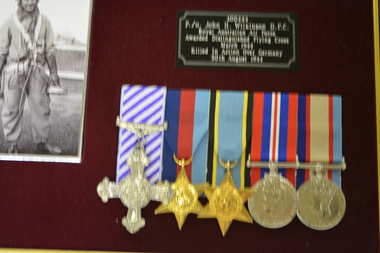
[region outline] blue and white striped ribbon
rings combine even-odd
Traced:
[[[165,104],[166,96],[166,87],[158,86],[127,85],[123,85],[121,90],[120,113],[120,120],[126,122],[134,123],[153,124],[160,125],[164,123]],[[156,183],[161,180],[162,158],[163,133],[161,132],[156,133],[145,136],[145,149],[150,163],[145,169],[145,175],[151,183]],[[126,161],[133,149],[138,139],[136,135],[125,129],[119,128],[119,137],[116,174],[117,176],[117,182],[122,180],[129,174],[130,169]]]

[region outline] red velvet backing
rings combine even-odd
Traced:
[[[311,1],[299,0],[232,0],[187,1],[183,0],[147,1],[119,0],[94,0],[84,134],[83,162],[79,164],[67,164],[24,162],[0,162],[0,247],[167,252],[378,252],[379,236],[377,178],[375,94],[372,7],[372,0],[352,0]],[[121,84],[165,85],[171,88],[195,88],[342,94],[343,103],[343,151],[348,167],[342,174],[343,188],[347,203],[347,212],[339,225],[328,231],[314,231],[303,225],[297,218],[282,229],[267,229],[255,224],[250,224],[234,221],[225,237],[222,236],[216,219],[197,220],[195,215],[189,215],[181,231],[179,231],[173,214],[153,215],[158,204],[152,201],[143,211],[147,226],[134,235],[129,234],[120,222],[127,210],[119,200],[111,200],[106,204],[102,203],[96,192],[96,186],[106,175],[113,181],[115,176],[118,130],[114,123],[118,114]],[[246,12],[281,12],[298,14],[299,70],[294,72],[238,69],[180,68],[175,67],[177,10],[241,11]]]

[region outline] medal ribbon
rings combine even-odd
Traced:
[[[217,90],[212,97],[214,105],[212,109],[213,119],[210,115],[210,129],[214,130],[210,137],[209,162],[209,166],[212,170],[207,173],[209,183],[210,181],[213,187],[214,187],[220,184],[225,175],[225,170],[219,163],[219,158],[225,162],[229,161],[232,162],[238,161],[238,163],[231,171],[232,176],[236,186],[242,188],[245,186],[245,180],[246,168],[245,164],[246,156],[246,151],[247,129],[250,125],[249,123],[247,128],[248,104],[249,96],[247,91],[238,92],[234,91],[223,91]]]
[[[298,132],[298,154],[300,163],[301,162],[342,163],[342,111],[341,96],[335,95],[305,94],[307,95],[299,95]],[[328,170],[328,178],[334,182],[337,186],[341,188],[341,170]],[[299,169],[297,172],[297,189],[305,181],[309,179],[309,170],[303,169]]]
[[[188,159],[193,156],[192,163],[186,166],[186,172],[189,179],[193,184],[206,182],[207,154],[208,129],[209,107],[210,91],[206,90],[168,90],[167,96],[166,119],[168,123],[168,129],[164,134],[164,149],[163,154],[164,158],[163,169],[164,167],[162,178],[174,182],[179,171],[180,167],[175,162],[173,158],[173,153],[180,159]]]
[[[250,161],[296,162],[297,127],[298,95],[286,93],[274,93],[254,92],[253,97],[252,137],[251,146]],[[253,185],[263,177],[270,170],[267,168],[251,168],[251,185]],[[278,172],[288,179],[295,186],[295,169],[279,169]]]
[[[123,85],[121,93],[120,110],[120,117],[121,121],[132,123],[136,123],[162,125],[164,121],[166,91],[166,87],[154,86],[128,85]],[[147,154],[150,163],[145,169],[145,175],[151,183],[156,183],[161,180],[162,156],[163,134],[162,132],[158,132],[145,136],[145,151]],[[126,161],[129,156],[132,152],[135,145],[138,139],[135,134],[125,129],[119,128],[119,137],[117,163],[117,181],[123,180],[130,172],[130,168]]]

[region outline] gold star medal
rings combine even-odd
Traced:
[[[217,218],[223,237],[226,234],[233,220],[236,220],[249,223],[254,223],[248,211],[244,205],[250,196],[254,192],[251,189],[247,190],[238,190],[235,185],[230,170],[232,168],[239,162],[237,160],[231,164],[229,160],[225,163],[219,158],[220,163],[226,170],[226,174],[219,187],[214,188],[212,187],[207,187],[205,193],[209,201],[204,208],[204,212],[198,215],[198,218]]]
[[[175,182],[170,185],[174,193],[174,196],[168,204],[162,204],[155,210],[155,214],[159,214],[172,212],[175,215],[178,225],[180,231],[186,219],[188,214],[192,213],[197,214],[201,213],[203,211],[203,207],[198,199],[208,185],[209,184],[194,185],[189,182],[188,177],[186,173],[185,166],[191,163],[192,157],[187,160],[183,159],[179,160],[174,154],[173,156],[175,161],[181,168]]]

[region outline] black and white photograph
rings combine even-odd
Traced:
[[[19,161],[65,162],[80,163],[82,154],[83,133],[86,89],[87,83],[88,55],[89,49],[92,0],[0,0],[0,122],[0,160]]]

